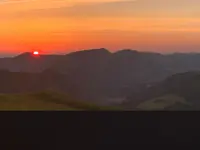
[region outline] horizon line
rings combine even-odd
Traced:
[[[49,52],[51,53],[45,52],[46,53],[42,52],[41,53],[40,55],[66,55],[77,52],[86,51],[99,50],[103,49],[109,51],[109,52],[114,54],[115,53],[122,51],[128,50],[132,51],[136,51],[142,53],[155,53],[164,55],[177,54],[200,54],[200,52],[190,52],[192,51],[188,52],[177,52],[179,51],[175,52],[177,51],[171,52],[165,52],[149,51],[145,51],[137,50],[129,48],[120,49],[115,51],[114,52],[106,48],[93,48],[89,49],[86,49],[71,51],[70,52],[68,51],[60,53],[62,52],[54,52],[56,53]],[[27,53],[31,53],[34,51],[24,51],[26,52],[16,53],[1,53],[0,51],[0,58],[16,57],[17,56]]]

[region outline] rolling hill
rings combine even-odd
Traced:
[[[69,96],[68,95],[50,91],[45,91],[43,92],[32,93],[14,94],[1,94],[0,97],[0,111],[4,110],[17,111],[15,110],[22,111],[39,111],[37,110],[46,111],[98,111],[103,110],[107,111],[114,110],[122,110],[121,108],[115,107],[106,107],[100,106],[94,105],[96,104],[82,102],[74,99]]]
[[[144,110],[200,110],[200,72],[188,72],[184,73],[176,74],[174,75],[169,77],[165,80],[154,85],[148,87],[144,87],[139,90],[134,92],[129,96],[127,98],[122,104],[125,108],[129,109]]]

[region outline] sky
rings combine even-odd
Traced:
[[[113,51],[124,49],[132,49],[142,51],[151,51],[163,53],[180,52],[200,52],[200,8],[199,10],[200,0],[0,0],[0,54],[15,54],[35,50],[39,50],[45,53],[67,53],[73,51],[85,49],[101,48],[103,47]]]

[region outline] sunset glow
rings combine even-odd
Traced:
[[[199,52],[200,42],[199,43],[200,29],[200,8],[199,10],[200,0],[140,0],[17,0],[6,0],[0,2],[0,15],[1,19],[0,26],[0,53],[19,53],[38,48],[47,53],[56,53],[73,51],[77,50],[104,47],[113,51],[126,48],[136,49],[142,51],[173,52],[175,51],[184,52]]]

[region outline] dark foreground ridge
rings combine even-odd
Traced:
[[[20,94],[1,94],[0,97],[0,110],[14,110],[12,111],[18,110],[22,111],[33,110],[45,110],[62,111],[60,110],[67,111],[97,111],[102,110],[100,111],[106,110],[104,111],[122,110],[121,108],[117,107],[108,107],[98,106],[94,104],[90,103],[83,102],[76,100],[65,94],[63,94],[56,92],[48,91],[44,91],[44,92]]]

